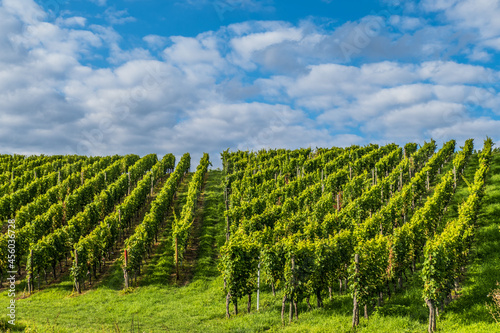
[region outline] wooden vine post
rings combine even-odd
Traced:
[[[34,289],[33,276],[33,250],[30,250],[30,258],[29,256],[30,264],[30,269],[28,275],[28,294],[31,295]]]
[[[324,192],[324,187],[325,189],[324,182],[324,170],[321,170],[321,179],[322,193]]]
[[[230,226],[229,215],[226,215],[226,242],[229,241],[230,233]],[[226,186],[224,190],[225,198],[225,209],[227,213],[229,209],[228,194],[228,189]]]
[[[281,313],[282,325],[284,325],[285,324],[284,319],[284,314],[287,297],[286,294],[283,296],[282,305],[282,309]]]
[[[353,314],[352,327],[354,328],[359,325],[359,306],[356,295],[356,290],[354,291],[353,306]],[[355,253],[355,269],[356,277],[359,273],[359,255]]]
[[[431,333],[435,331],[436,329],[436,309],[435,302],[434,300],[426,299],[425,301],[429,308],[429,319],[428,332]]]
[[[129,284],[128,269],[128,252],[126,248],[124,251],[124,257],[125,261],[123,270],[124,274],[125,285],[125,289],[129,288]]]
[[[226,318],[230,318],[229,306],[231,297],[230,293],[228,291],[226,298]]]
[[[403,185],[403,171],[401,167],[400,170],[400,180],[399,189],[401,192]]]
[[[180,280],[179,279],[179,266],[178,249],[178,239],[176,236],[175,241],[175,254],[176,272],[176,281]]]
[[[75,277],[75,287],[77,292],[80,293],[81,293],[80,278],[79,274],[77,273]],[[78,267],[78,253],[76,249],[75,249],[74,253],[75,257],[75,267],[79,268]]]
[[[291,270],[292,274],[291,279],[292,291],[290,296],[289,319],[289,323],[291,323],[293,319],[293,306],[295,302],[294,301],[294,295],[293,291],[295,284],[294,278],[295,263],[295,259],[293,255],[292,254],[291,261]]]
[[[128,195],[130,195],[131,187],[131,181],[130,172],[127,173],[128,177]]]
[[[233,299],[234,309],[235,315],[238,315],[238,297],[236,297]]]
[[[455,189],[457,185],[456,174],[456,168],[454,164],[453,169],[454,183],[454,187]]]
[[[256,307],[257,311],[259,310],[260,292],[260,266],[261,264],[259,260],[258,266],[257,283],[257,294]]]
[[[150,193],[151,197],[153,196],[154,184],[154,176],[152,173],[151,178],[151,189]]]
[[[119,230],[119,236],[120,240],[121,238],[124,234],[124,231],[122,231],[123,229],[121,225],[121,210],[122,209],[118,208],[118,216],[119,226],[120,226],[118,230]]]

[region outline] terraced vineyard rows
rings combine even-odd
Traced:
[[[331,295],[335,283],[349,287],[353,297],[352,327],[359,325],[359,306],[364,307],[364,317],[368,318],[370,307],[376,297],[379,306],[383,301],[385,293],[391,295],[390,285],[398,278],[398,286],[402,289],[402,277],[407,271],[416,272],[416,263],[425,256],[424,267],[430,267],[433,277],[429,277],[427,268],[422,271],[426,284],[424,295],[431,310],[429,331],[434,331],[436,326],[433,313],[438,295],[429,293],[429,285],[440,292],[439,301],[449,296],[450,291],[438,285],[450,285],[449,279],[440,276],[449,275],[451,267],[444,266],[439,270],[428,260],[438,260],[429,253],[437,227],[473,149],[472,139],[467,141],[462,151],[454,155],[455,141],[451,140],[430,158],[436,146],[433,141],[411,154],[411,143],[403,156],[401,149],[394,151],[391,145],[374,150],[363,157],[348,159],[349,173],[345,167],[323,179],[325,169],[319,162],[315,170],[316,180],[297,190],[300,179],[310,179],[297,167],[297,173],[284,173],[284,182],[267,169],[255,170],[250,156],[225,154],[224,165],[228,175],[226,192],[230,194],[227,207],[228,241],[221,250],[220,269],[224,277],[226,296],[226,316],[230,317],[229,302],[234,303],[234,314],[238,314],[238,300],[248,294],[248,305],[253,293],[260,288],[261,271],[274,292],[277,287],[283,290],[281,321],[285,323],[285,304],[289,302],[289,322],[298,317],[298,304],[304,299],[310,309],[310,297],[315,296],[318,307],[322,307],[325,293]],[[479,171],[478,179],[471,191],[480,191],[488,165],[488,157],[491,152],[491,141],[487,140],[481,154],[485,156]],[[462,222],[462,229],[457,231],[452,227],[456,222],[440,221],[446,226],[443,234],[436,234],[437,239],[447,234],[449,228],[455,230],[454,239],[465,237],[470,241],[472,236],[464,236],[467,224]],[[478,209],[465,207],[478,205],[478,199],[461,209],[466,216],[461,218],[474,221]],[[445,262],[456,262],[465,255],[451,249]],[[441,169],[451,163],[453,169],[440,176]],[[328,180],[335,179],[338,173],[344,175],[332,186]],[[247,170],[241,167],[241,160],[247,158]],[[264,188],[273,189],[267,200]],[[273,165],[272,159],[279,159],[278,154],[265,164]],[[455,279],[460,277],[459,269],[455,268]],[[285,191],[292,187],[296,192]],[[231,181],[235,173],[237,180]]]
[[[4,230],[0,238],[0,273],[2,282],[16,270],[17,292],[23,291],[19,301],[30,315],[46,289],[59,288],[82,301],[105,286],[112,286],[108,293],[117,297],[140,294],[142,288],[153,286],[189,288],[190,284],[213,282],[213,286],[197,294],[210,293],[213,306],[211,318],[196,324],[209,330],[214,320],[228,330],[247,318],[239,308],[243,300],[248,314],[255,308],[271,327],[284,330],[300,327],[302,318],[312,318],[320,314],[334,317],[342,310],[342,325],[330,331],[347,331],[351,327],[378,331],[367,319],[376,318],[404,294],[418,294],[415,306],[428,307],[427,330],[433,332],[441,325],[438,316],[452,307],[468,277],[468,269],[475,257],[476,237],[481,237],[480,223],[483,198],[492,195],[487,189],[494,143],[488,138],[480,148],[470,139],[459,149],[453,139],[439,148],[434,140],[421,145],[409,143],[402,147],[393,144],[292,150],[226,151],[221,153],[222,171],[209,170],[209,154],[204,154],[194,172],[190,173],[192,162],[188,152],[176,163],[172,153],[159,158],[155,154],[100,157],[0,155],[0,213]],[[22,315],[20,307],[20,316],[27,325],[46,325]],[[113,324],[104,319],[105,330],[112,330]],[[93,323],[82,331],[100,330]],[[154,319],[146,331],[156,331]],[[79,331],[64,324],[60,330]],[[15,223],[16,229],[13,233],[8,226]],[[422,330],[421,319],[416,325]]]

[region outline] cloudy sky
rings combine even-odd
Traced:
[[[0,0],[0,153],[101,155],[134,153],[139,154],[172,152],[178,156],[189,150],[198,159],[204,151],[211,153],[214,163],[223,149],[245,149],[344,146],[353,144],[422,142],[433,138],[440,142],[453,138],[460,143],[470,137],[477,139],[476,145],[481,146],[486,135],[500,141],[500,0],[373,1],[295,0],[121,0]]]

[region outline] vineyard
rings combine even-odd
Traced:
[[[215,158],[205,153],[199,161],[192,161],[188,152],[177,161],[172,153],[159,158],[156,154],[97,157],[0,155],[0,215],[3,224],[0,239],[0,278],[3,309],[9,305],[9,278],[15,271],[16,325],[9,324],[7,315],[0,322],[0,330],[39,332],[257,332],[261,331],[316,332],[467,332],[496,331],[500,329],[490,313],[492,301],[488,295],[500,280],[500,155],[489,138],[480,143],[468,139],[461,148],[453,139],[439,146],[436,142],[358,146],[291,150],[223,151],[219,156],[223,169],[208,170]]]

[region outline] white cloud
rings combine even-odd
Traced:
[[[487,62],[491,60],[492,59],[492,55],[480,47],[476,47],[468,54],[467,58],[471,60],[477,62]]]
[[[222,0],[218,1],[206,0],[186,0],[179,3],[186,5],[200,7],[209,5],[212,6],[219,16],[222,20],[227,12],[239,11],[262,12],[269,12],[274,10],[273,4],[273,0]]]
[[[412,17],[396,15],[394,15],[389,18],[389,22],[392,26],[400,28],[403,31],[414,31],[424,26],[424,23],[422,19],[417,17]]]
[[[198,38],[192,38],[177,36],[170,38],[173,43],[173,45],[163,51],[167,59],[175,63],[191,65],[202,63],[206,63],[211,64],[217,67],[220,66],[222,59],[217,48],[217,42],[215,38],[211,36],[207,36]]]
[[[457,121],[465,120],[466,116],[465,107],[460,104],[451,103],[439,101],[431,101],[427,103],[417,104],[402,108],[398,108],[385,113],[374,119],[372,119],[363,126],[364,131],[377,134],[386,138],[396,138],[400,139],[411,138],[419,138],[423,134],[436,128],[442,126],[448,126],[453,124]]]
[[[500,15],[500,2],[495,0],[444,0],[440,1],[424,0],[421,5],[424,10],[430,12],[438,12],[443,14],[447,21],[458,33],[463,35],[468,32],[477,36],[473,41],[476,51],[472,53],[471,60],[485,61],[491,58],[482,48],[488,48],[500,51],[500,43],[498,43],[500,35],[500,22],[498,18]]]
[[[292,109],[285,105],[273,105],[262,103],[242,103],[238,104],[214,104],[202,109],[190,110],[188,119],[176,125],[174,129],[177,134],[169,145],[175,145],[175,140],[184,142],[192,150],[208,149],[212,147],[235,147],[233,143],[237,142],[236,149],[253,149],[285,147],[286,148],[316,146],[326,146],[332,143],[335,138],[331,137],[329,133],[323,130],[316,129],[314,123],[308,119],[302,111]],[[346,136],[338,138],[336,142],[357,141],[355,137]]]
[[[420,141],[431,136],[445,138],[451,135],[495,135],[498,120],[477,115],[500,111],[500,97],[495,86],[500,74],[487,66],[471,65],[449,60],[429,60],[428,56],[444,49],[443,42],[451,37],[447,28],[429,27],[426,22],[417,18],[402,16],[380,24],[380,31],[364,30],[373,33],[366,47],[359,49],[359,59],[371,60],[347,63],[339,46],[342,41],[356,42],[356,32],[370,27],[370,22],[380,22],[380,18],[372,16],[326,31],[309,21],[294,25],[284,22],[243,22],[192,37],[150,35],[143,37],[142,47],[123,48],[122,38],[113,27],[89,24],[84,17],[60,17],[51,21],[34,2],[23,0],[26,10],[22,12],[17,2],[5,1],[0,4],[0,139],[3,151],[16,152],[119,154],[129,153],[172,152],[178,155],[190,150],[195,155],[208,150],[216,160],[221,149],[284,147],[288,148],[360,144],[370,141]],[[131,21],[126,12],[109,11],[109,24],[118,24]],[[95,57],[108,58],[108,67],[98,68],[86,64]],[[396,58],[412,55],[419,61],[391,60],[382,56],[393,51]],[[467,56],[484,59],[482,45],[468,51]],[[401,29],[390,35],[381,28],[390,24]]]
[[[429,135],[436,138],[450,139],[453,138],[457,140],[463,141],[469,138],[475,139],[475,145],[477,149],[482,149],[482,141],[488,136],[493,137],[494,142],[498,142],[498,130],[500,127],[500,121],[484,117],[474,119],[470,119],[466,121],[455,123],[451,126],[436,128],[429,131]]]
[[[167,43],[169,38],[157,35],[148,35],[142,38],[147,43],[150,48],[154,49],[158,49],[164,47]]]
[[[2,8],[8,13],[20,19],[22,23],[29,24],[33,24],[38,22],[43,19],[47,16],[41,7],[31,0],[2,0]]]
[[[297,42],[302,39],[302,32],[300,28],[290,27],[279,22],[270,22],[272,23],[260,24],[258,28],[263,28],[268,31],[247,34],[243,36],[238,36],[231,39],[230,44],[233,51],[232,58],[234,63],[246,69],[255,69],[256,65],[251,61],[253,56],[256,52],[261,51],[273,45],[279,44],[290,41]],[[243,32],[242,25],[235,26],[230,26],[229,29],[240,33]],[[244,28],[248,29],[249,25],[245,25]]]
[[[73,17],[63,18],[58,18],[56,21],[56,25],[60,26],[71,27],[85,27],[87,19],[83,17],[77,16]]]
[[[104,14],[108,22],[109,22],[113,25],[119,25],[136,21],[136,18],[129,16],[128,11],[126,10],[117,10],[112,7],[110,7],[105,10]]]
[[[100,6],[106,6],[107,2],[107,0],[89,0],[94,3],[95,3]]]
[[[457,63],[448,61],[448,62],[437,61],[435,62],[426,62],[421,65],[420,75],[423,80],[428,79],[439,84],[468,84],[487,83],[490,75],[492,75],[492,71],[483,67]]]
[[[129,50],[123,50],[118,44],[114,44],[110,46],[110,56],[107,60],[112,64],[116,65],[126,63],[130,61],[149,59],[153,60],[153,57],[149,51],[149,50],[142,48],[136,48]]]

